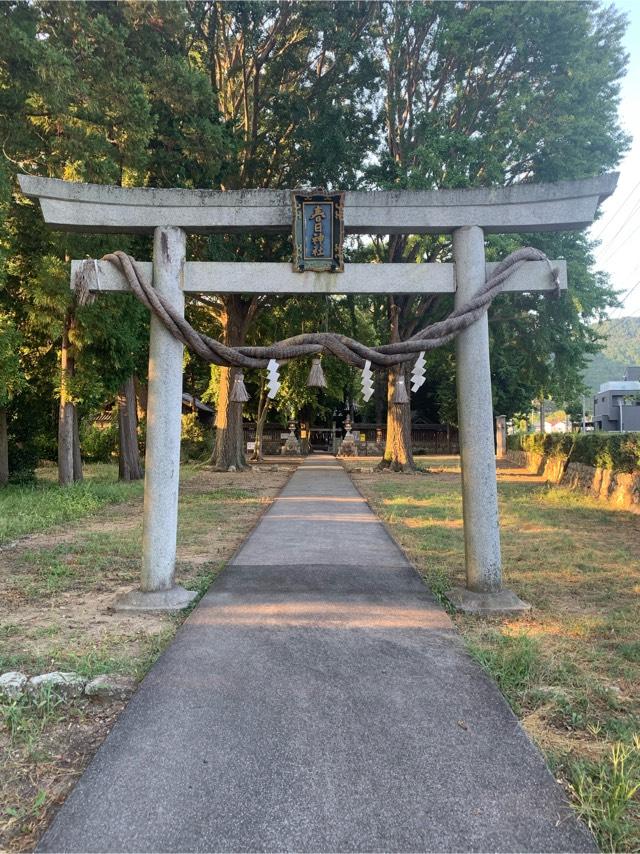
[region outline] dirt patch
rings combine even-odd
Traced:
[[[522,725],[530,737],[539,747],[546,754],[566,756],[576,759],[585,759],[593,761],[601,761],[607,753],[607,745],[582,734],[566,730],[560,730],[550,724],[548,718],[553,709],[550,705],[546,705],[525,716],[521,720]]]
[[[3,808],[0,824],[0,844],[5,851],[32,851],[49,822],[77,780],[112,727],[125,704],[121,702],[99,703],[80,701],[69,707],[47,726],[40,736],[28,741],[13,742],[5,730],[0,735],[0,752],[3,770],[0,792]]]

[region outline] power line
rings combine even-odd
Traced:
[[[632,218],[635,214],[640,208],[640,199],[631,210],[623,223],[618,229],[611,239],[607,241],[610,246],[617,238],[625,228],[632,220]]]
[[[640,180],[636,184],[628,194],[609,220],[599,232],[597,235],[594,235],[593,239],[600,240],[602,236],[608,229],[629,200],[640,186]]]
[[[638,227],[636,227],[627,238],[604,256],[605,257],[598,260],[598,264],[602,267],[609,263],[618,253],[621,249],[625,249],[629,244],[629,242],[635,238],[639,231]]]
[[[609,219],[599,231],[598,233],[593,236],[593,239],[600,240],[604,234],[611,226],[615,221],[619,215],[624,209],[626,205],[640,186],[640,181],[638,181],[627,195],[622,203],[617,207],[615,211]]]
[[[626,301],[626,300],[640,284],[640,280],[637,281],[623,296],[621,299],[622,302]]]
[[[623,303],[618,310],[624,311],[624,303],[628,298],[636,289],[640,284],[640,279],[620,298],[620,302]]]
[[[618,319],[608,330],[607,334],[609,334],[616,329],[621,325],[627,320],[636,316],[640,312],[640,308],[638,310],[624,317]]]

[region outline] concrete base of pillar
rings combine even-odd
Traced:
[[[483,593],[472,591],[465,588],[454,588],[445,594],[450,603],[458,610],[467,613],[486,615],[503,613],[524,612],[531,609],[531,605],[523,601],[511,591],[505,588],[495,592]]]
[[[146,592],[136,589],[117,597],[112,606],[117,611],[132,611],[136,612],[149,611],[177,611],[188,607],[198,595],[196,591],[189,590],[177,585],[167,590]]]

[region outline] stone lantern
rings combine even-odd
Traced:
[[[344,424],[345,434],[338,452],[338,456],[356,456],[356,446],[354,437],[351,431],[352,429],[352,424],[350,415],[345,416]]]
[[[296,424],[295,419],[291,419],[288,424],[289,430],[289,434],[285,442],[282,452],[285,455],[301,455],[301,450],[299,441],[295,434]]]

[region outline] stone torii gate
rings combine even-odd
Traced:
[[[585,229],[594,219],[599,203],[614,191],[618,175],[613,173],[596,178],[542,185],[525,184],[502,189],[346,192],[344,220],[346,234],[395,234],[452,233],[454,264],[347,264],[343,273],[294,272],[288,263],[186,262],[186,234],[291,230],[292,215],[289,191],[257,190],[219,192],[204,190],[128,188],[75,183],[23,175],[18,178],[24,195],[39,200],[45,220],[52,228],[69,231],[154,234],[152,262],[140,265],[150,282],[178,311],[184,312],[184,293],[302,293],[309,294],[402,293],[453,293],[456,309],[471,299],[497,265],[485,263],[484,234]],[[467,587],[447,594],[459,609],[480,613],[527,609],[527,605],[502,586],[487,313],[455,339]],[[180,453],[183,347],[152,314],[150,329],[148,405],[145,472],[142,575],[140,589],[126,595],[116,607],[140,610],[175,610],[187,606],[196,594],[175,585],[175,566]],[[556,288],[545,262],[529,261],[507,281],[504,291],[552,291]],[[110,263],[96,261],[96,275],[90,289],[95,292],[123,292],[129,289],[123,275]],[[565,261],[552,261],[562,289],[567,287]],[[72,261],[72,279],[82,261]]]

